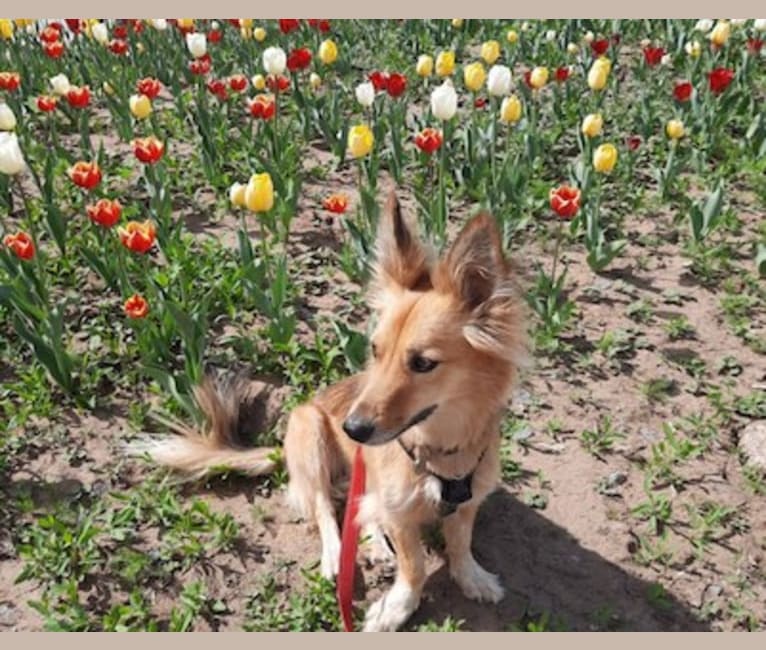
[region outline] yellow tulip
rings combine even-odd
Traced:
[[[452,19],[451,23],[454,28],[458,29],[462,28],[464,21],[464,19]]]
[[[443,51],[438,54],[436,61],[436,72],[438,76],[443,77],[450,76],[454,73],[455,65],[455,53],[452,51]]]
[[[607,59],[603,57],[593,62],[588,74],[588,84],[591,89],[595,91],[602,90],[606,85],[611,68],[611,62]]]
[[[688,55],[693,58],[700,58],[702,49],[700,42],[695,40],[691,42],[687,42],[684,47],[685,50]]]
[[[102,88],[105,93],[109,95],[113,95],[115,91],[113,87],[108,82],[104,81],[102,85]]]
[[[727,41],[730,35],[731,30],[731,26],[729,22],[725,20],[719,20],[711,32],[709,36],[710,41],[715,45],[719,47],[723,46]]]
[[[248,28],[242,27],[240,29],[241,38],[244,40],[249,40],[252,36],[252,32]]]
[[[239,24],[240,28],[251,30],[253,23],[253,19],[251,18],[243,18],[239,19]]]
[[[322,80],[320,76],[316,73],[311,73],[309,81],[310,81],[310,85],[312,89],[316,90],[322,85]]]
[[[260,74],[256,74],[251,78],[251,82],[255,90],[263,90],[266,86],[266,81],[264,76]]]
[[[501,121],[508,123],[513,123],[518,122],[522,114],[522,105],[519,99],[516,95],[511,95],[503,100],[501,107],[500,117]]]
[[[235,183],[230,187],[229,194],[230,203],[236,207],[246,207],[246,192],[247,186],[240,183]]]
[[[177,20],[177,24],[179,28],[186,29],[193,29],[195,22],[193,18],[181,18]]]
[[[132,95],[129,100],[130,111],[136,119],[143,119],[149,116],[152,111],[152,106],[151,101],[148,96],[141,94],[139,95]]]
[[[274,201],[274,190],[271,176],[267,173],[253,174],[245,190],[245,204],[248,209],[255,212],[267,212],[273,207]]]
[[[489,65],[493,65],[500,56],[500,44],[495,39],[482,44],[481,49],[481,58]]]
[[[348,135],[348,147],[349,151],[354,158],[361,158],[369,154],[373,147],[374,143],[374,136],[368,125],[357,125],[351,128]]]
[[[594,168],[597,172],[606,173],[611,172],[617,161],[618,153],[616,147],[610,143],[600,145],[595,151],[593,155],[593,164]]]
[[[320,44],[318,55],[321,61],[326,65],[330,65],[336,61],[338,56],[338,49],[336,44],[332,39],[327,39]]]
[[[581,130],[583,134],[590,138],[596,137],[601,134],[603,125],[603,119],[600,113],[593,114],[590,114],[585,117],[582,123]]]
[[[261,42],[265,39],[267,34],[265,29],[262,27],[256,27],[253,31],[253,36],[256,41]]]
[[[0,37],[6,40],[12,38],[14,31],[14,26],[13,22],[9,19],[0,19]]]
[[[14,23],[18,28],[22,29],[29,26],[34,24],[35,20],[28,18],[20,18],[18,19],[14,19]]]
[[[518,41],[518,35],[516,31],[511,29],[507,33],[506,38],[509,43],[514,44]]]
[[[538,66],[533,69],[530,75],[530,85],[535,89],[540,89],[547,83],[549,75],[549,71],[547,67],[542,66]]]
[[[673,140],[677,140],[681,138],[685,135],[685,129],[684,125],[682,121],[677,119],[673,119],[667,122],[666,129],[666,133],[669,138]]]
[[[421,55],[418,59],[416,66],[416,72],[419,76],[424,77],[428,77],[432,74],[434,66],[434,62],[432,57],[428,55]]]
[[[475,92],[479,91],[484,84],[486,77],[486,72],[484,66],[479,62],[474,62],[464,67],[464,81],[465,85],[470,91]]]

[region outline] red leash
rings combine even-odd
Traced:
[[[337,598],[345,631],[349,632],[353,631],[353,624],[351,606],[359,536],[359,526],[356,519],[359,508],[359,501],[365,490],[365,468],[361,446],[357,447],[352,467],[350,484],[345,511],[341,539],[341,551],[339,569],[337,580]]]

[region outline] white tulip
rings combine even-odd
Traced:
[[[457,94],[451,82],[447,80],[434,89],[431,95],[431,111],[436,118],[445,121],[451,119],[456,114],[457,108]]]
[[[704,18],[706,19],[699,19],[696,24],[694,30],[705,33],[709,31],[713,28],[714,22],[712,19]]]
[[[207,36],[203,33],[194,32],[192,33],[186,34],[186,41],[187,47],[192,56],[196,58],[202,58],[207,52]]]
[[[510,94],[511,84],[511,71],[507,66],[501,65],[493,65],[490,69],[488,75],[487,84],[488,92],[494,96],[504,96]]]
[[[212,21],[211,24],[211,29],[214,30],[218,30],[220,27],[220,23],[217,21]]]
[[[730,25],[738,27],[744,25],[747,21],[749,19],[730,19]]]
[[[524,32],[528,31],[532,28],[531,24],[527,21],[524,21],[521,26],[521,30]]]
[[[283,73],[286,67],[286,63],[287,59],[286,54],[280,47],[273,46],[266,49],[263,53],[262,59],[264,68],[269,75],[279,75]]]
[[[584,35],[583,40],[588,43],[592,43],[595,38],[595,34],[591,31],[589,31]]]
[[[567,51],[570,55],[574,55],[578,53],[579,49],[577,45],[575,43],[571,42],[567,44]]]
[[[163,18],[158,19],[151,19],[150,23],[153,28],[159,31],[163,31],[167,29],[167,20]]]
[[[661,65],[666,66],[670,64],[672,60],[672,58],[670,54],[666,54],[662,56],[661,61]]]
[[[754,24],[754,28],[758,31],[766,31],[766,18],[762,19],[755,19]]]
[[[18,139],[15,133],[5,132],[0,133],[0,173],[8,175],[14,175],[24,170],[26,166],[21,150],[18,143]]]
[[[554,41],[555,40],[557,35],[555,31],[553,30],[548,30],[545,35],[546,40],[550,42]]]
[[[94,39],[98,42],[102,44],[106,44],[109,40],[108,29],[106,23],[100,22],[92,26],[91,33]]]
[[[12,131],[16,127],[17,121],[15,115],[10,107],[6,103],[2,102],[0,105],[0,131]]]
[[[374,85],[370,82],[363,82],[356,86],[355,91],[355,96],[358,103],[362,106],[366,108],[370,107],[374,103],[375,94]]]
[[[55,76],[50,79],[50,84],[52,88],[55,95],[63,96],[67,94],[71,88],[71,85],[66,75],[62,73]]]

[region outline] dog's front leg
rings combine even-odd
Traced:
[[[424,558],[418,526],[405,528],[395,528],[390,531],[390,538],[395,550],[397,562],[397,574],[392,588],[370,607],[365,618],[364,631],[376,632],[385,631],[394,631],[407,621],[419,606],[425,578]]]
[[[490,573],[478,564],[471,551],[472,532],[479,503],[469,502],[458,508],[456,512],[446,517],[443,521],[443,530],[446,543],[446,551],[448,556],[450,573],[467,597],[474,600],[497,603],[504,597],[504,591],[497,575]]]

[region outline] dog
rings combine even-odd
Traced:
[[[392,631],[401,627],[419,607],[426,576],[421,536],[422,526],[441,520],[450,574],[468,598],[496,604],[505,596],[500,580],[477,562],[471,551],[473,525],[480,503],[500,484],[500,426],[513,386],[527,356],[523,303],[494,218],[483,212],[469,220],[445,254],[439,258],[431,247],[420,241],[413,225],[405,218],[393,191],[379,220],[369,303],[376,318],[368,363],[363,371],[331,386],[291,412],[282,445],[289,477],[287,499],[302,517],[317,525],[322,545],[320,570],[328,579],[336,576],[339,567],[340,539],[332,488],[346,474],[358,446],[362,447],[368,483],[358,511],[359,524],[390,543],[398,565],[392,588],[368,609],[364,631]],[[271,473],[277,465],[274,448],[243,449],[236,439],[238,399],[225,395],[208,379],[196,391],[197,401],[210,422],[207,432],[177,426],[180,435],[149,439],[132,446],[135,453],[147,453],[160,463],[197,477],[221,466],[254,475]]]

